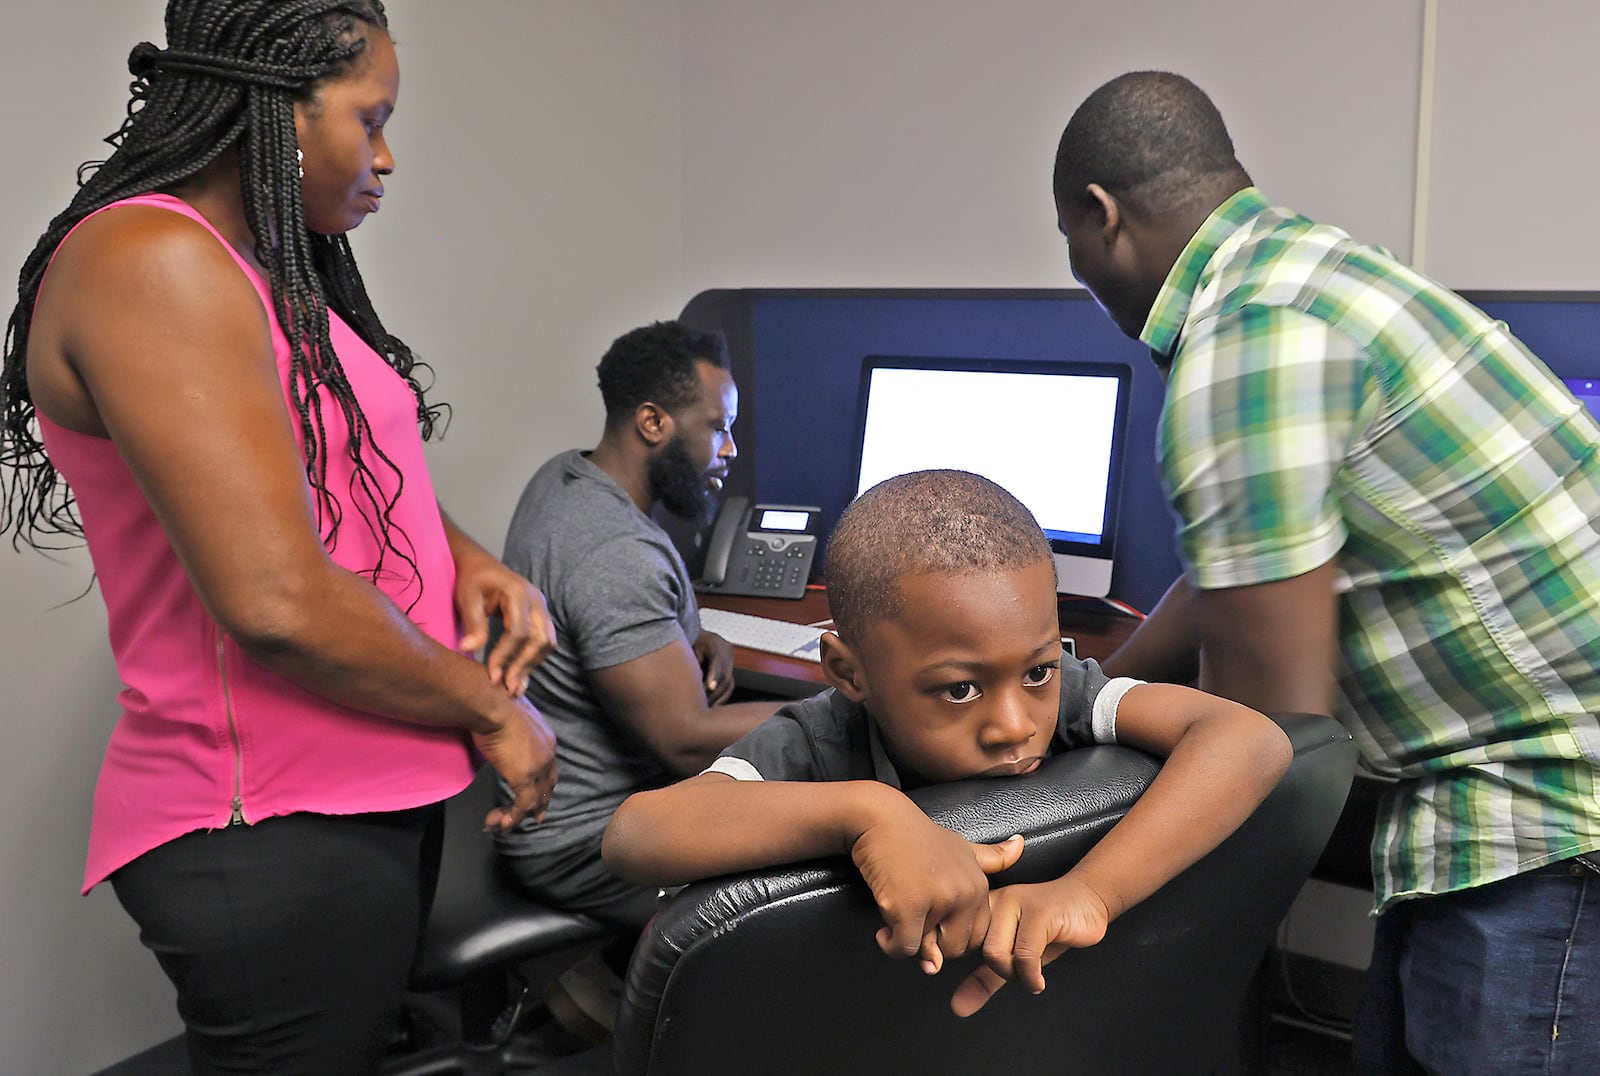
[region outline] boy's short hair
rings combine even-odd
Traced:
[[[1052,558],[1049,542],[1031,512],[1004,488],[981,476],[959,470],[925,470],[890,478],[866,490],[846,508],[832,534],[827,551],[826,578],[829,606],[839,635],[853,643],[871,623],[897,615],[901,608],[900,577],[911,572],[940,572],[964,575],[1019,568]]]

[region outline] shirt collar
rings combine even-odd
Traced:
[[[594,481],[610,494],[637,511],[637,506],[626,490],[607,472],[591,461],[590,456],[591,450],[570,450],[565,465],[565,474],[570,477]]]
[[[903,788],[896,768],[889,757],[876,722],[869,715],[867,721],[868,735],[874,778],[879,782],[897,789]]]
[[[1199,286],[1201,276],[1223,242],[1246,222],[1268,208],[1270,204],[1260,190],[1252,186],[1238,191],[1215,209],[1191,238],[1169,272],[1154,302],[1140,337],[1141,341],[1151,349],[1153,359],[1164,375],[1169,369],[1194,296]]]

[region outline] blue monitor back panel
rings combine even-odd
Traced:
[[[736,465],[729,489],[777,502],[821,505],[826,533],[852,494],[856,400],[862,358],[872,354],[1126,362],[1134,373],[1121,508],[1121,541],[1110,595],[1147,611],[1181,570],[1174,549],[1174,528],[1154,462],[1154,435],[1164,388],[1143,346],[1122,336],[1083,290],[825,289],[731,289],[702,292],[684,308],[685,321],[725,332],[742,397],[739,430],[745,459]],[[1560,378],[1600,378],[1600,292],[1467,292],[1467,297],[1493,316],[1505,321]]]
[[[1110,595],[1144,610],[1153,605],[1180,570],[1173,548],[1174,529],[1154,464],[1154,433],[1163,387],[1144,347],[1122,335],[1085,292],[1061,290],[743,290],[703,292],[684,309],[685,320],[726,332],[741,394],[739,428],[744,456],[729,486],[767,501],[822,506],[822,526],[829,531],[854,491],[856,415],[862,360],[870,354],[1125,363],[1133,372],[1120,516],[1120,544]]]
[[[1559,377],[1600,379],[1600,292],[1467,291],[1463,295],[1488,314],[1504,322]]]

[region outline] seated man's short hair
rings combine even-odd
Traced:
[[[826,575],[829,604],[838,632],[849,642],[874,621],[895,617],[900,610],[899,578],[911,572],[937,572],[964,575],[1019,568],[1052,558],[1049,542],[1030,511],[1009,492],[984,477],[958,470],[927,470],[901,475],[872,486],[847,507],[834,530],[827,550]]]
[[[720,334],[692,329],[676,321],[660,321],[633,330],[616,339],[600,361],[597,370],[608,425],[630,420],[641,403],[652,402],[672,413],[695,402],[701,389],[696,363],[703,360],[727,370],[726,344]]]

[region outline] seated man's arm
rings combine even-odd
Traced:
[[[674,776],[685,777],[699,773],[725,749],[769,717],[782,703],[774,700],[710,706],[700,664],[689,642],[680,634],[677,640],[638,658],[589,672],[591,689],[609,718],[632,733]]]

